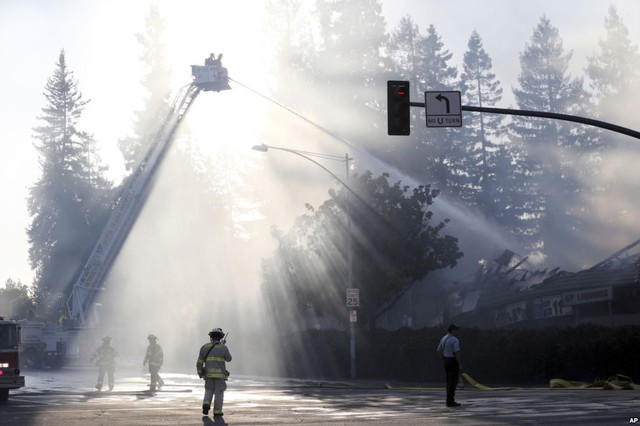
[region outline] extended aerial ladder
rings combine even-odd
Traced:
[[[96,295],[100,290],[110,269],[143,207],[152,185],[156,173],[171,146],[178,128],[200,91],[220,91],[229,89],[227,69],[221,66],[221,54],[216,58],[212,55],[205,60],[205,66],[192,65],[193,81],[178,92],[152,141],[148,147],[145,155],[134,172],[127,179],[106,225],[88,259],[80,271],[67,299],[67,311],[72,325],[76,328],[87,327]]]

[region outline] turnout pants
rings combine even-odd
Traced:
[[[96,387],[99,391],[102,387],[105,374],[107,373],[109,390],[112,390],[114,386],[114,366],[110,365],[104,366],[100,365],[99,368]]]
[[[213,414],[222,414],[222,411],[224,399],[224,392],[227,388],[226,380],[222,379],[205,379],[205,392],[203,400],[203,406],[211,406],[212,399],[214,403],[213,406]]]
[[[151,386],[152,390],[154,390],[156,386],[161,387],[165,384],[163,380],[160,376],[159,374],[160,366],[155,366],[149,365],[149,367]]]

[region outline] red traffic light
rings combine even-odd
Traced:
[[[410,86],[408,81],[387,81],[387,88],[388,123],[388,135],[410,135],[410,101],[409,90]]]

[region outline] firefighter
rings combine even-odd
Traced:
[[[116,350],[111,345],[111,337],[105,336],[103,339],[103,344],[97,348],[91,358],[91,362],[95,360],[95,365],[99,368],[96,388],[99,392],[102,388],[105,372],[108,376],[108,381],[109,391],[113,390],[114,384],[114,380],[115,358],[117,354]]]
[[[163,351],[161,346],[157,342],[158,338],[154,334],[149,334],[148,338],[149,344],[147,348],[145,357],[143,362],[143,366],[149,363],[149,370],[151,381],[150,388],[151,392],[156,390],[156,384],[159,389],[164,385],[164,381],[159,375],[159,371],[163,363]]]
[[[232,357],[226,344],[225,333],[219,328],[214,328],[209,333],[210,342],[203,345],[200,349],[196,364],[197,374],[205,380],[205,390],[202,407],[202,411],[204,415],[208,415],[211,406],[212,398],[214,401],[213,416],[224,416],[222,411],[224,396],[224,392],[227,388],[226,381],[229,375],[225,362],[230,362]]]

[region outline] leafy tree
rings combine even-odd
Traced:
[[[518,234],[526,238],[530,249],[542,252],[561,263],[568,259],[569,249],[576,246],[576,242],[579,237],[580,217],[574,213],[580,210],[580,188],[577,172],[573,165],[579,155],[586,154],[593,148],[589,130],[578,126],[557,120],[514,117],[510,128],[516,160],[514,171],[520,179],[518,183],[522,208],[522,214]],[[520,87],[513,89],[519,109],[578,115],[588,115],[588,98],[581,78],[571,78],[567,71],[572,54],[564,52],[563,44],[557,28],[551,25],[550,20],[543,16],[534,30],[531,40],[520,55],[521,70],[518,81]]]
[[[297,218],[293,227],[287,234],[276,230],[273,234],[278,242],[278,249],[271,259],[263,265],[265,274],[263,287],[266,294],[271,295],[272,307],[278,311],[285,310],[286,305],[293,306],[298,315],[311,308],[316,312],[345,321],[345,290],[347,286],[349,249],[352,254],[354,284],[360,291],[362,322],[373,326],[373,316],[378,307],[403,288],[424,277],[431,271],[454,266],[463,253],[458,251],[457,239],[443,233],[448,220],[433,225],[433,213],[427,209],[439,192],[427,186],[419,186],[413,189],[399,182],[389,184],[387,173],[374,178],[370,171],[360,175],[354,175],[348,183],[358,196],[346,201],[350,192],[343,188],[337,191],[330,191],[330,198],[317,208],[308,205],[308,214]],[[348,230],[346,211],[348,201],[351,215],[351,234]]]
[[[35,309],[35,304],[32,296],[32,292],[30,288],[18,281],[17,282],[11,279],[7,279],[5,283],[5,287],[0,289],[0,312],[5,313],[5,318],[18,319],[23,319],[30,318],[34,315]]]
[[[498,151],[498,144],[504,135],[504,116],[497,114],[474,113],[466,115],[463,130],[466,153],[460,161],[464,166],[468,180],[461,195],[470,204],[479,205],[488,216],[494,217],[497,212],[497,195],[498,183],[495,169]],[[492,60],[484,48],[479,34],[474,29],[468,42],[468,50],[464,53],[463,70],[461,77],[462,100],[464,104],[482,107],[492,107],[501,101],[503,92],[500,82],[492,71]]]
[[[148,95],[144,100],[144,108],[136,112],[133,127],[133,135],[119,140],[119,147],[125,159],[126,170],[132,171],[144,155],[158,128],[158,117],[165,117],[169,108],[170,84],[171,74],[164,57],[166,48],[163,40],[164,32],[164,21],[156,7],[152,5],[145,21],[146,33],[136,34],[136,38],[142,49],[140,58],[144,65],[145,73],[141,83]]]
[[[88,255],[106,218],[109,209],[110,183],[103,177],[105,168],[101,163],[93,137],[89,133],[79,130],[78,125],[87,102],[82,97],[72,72],[68,70],[64,51],[61,51],[52,76],[47,81],[44,94],[47,102],[39,119],[42,123],[34,129],[36,141],[35,146],[40,156],[41,176],[30,190],[28,206],[31,217],[31,223],[27,231],[30,244],[29,254],[31,266],[36,271],[35,286],[44,293],[63,293],[82,262]]]

